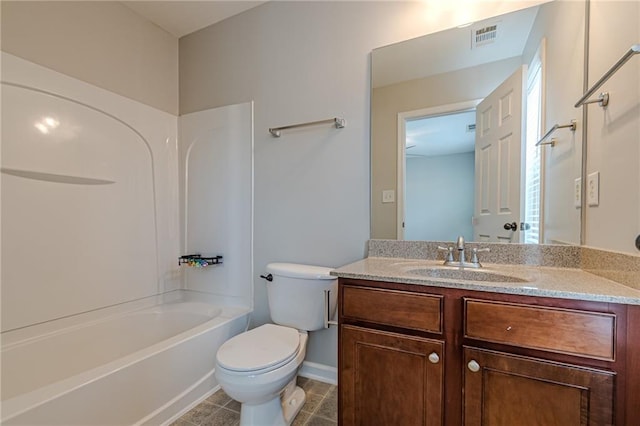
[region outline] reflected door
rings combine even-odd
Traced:
[[[523,130],[523,86],[527,68],[523,66],[508,78],[479,104],[476,111],[476,151],[475,166],[476,180],[475,184],[474,241],[507,242],[519,242],[521,201],[520,193],[521,189],[521,150]]]

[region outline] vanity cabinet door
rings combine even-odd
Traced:
[[[464,426],[482,426],[532,426],[613,425],[613,405],[614,373],[582,367],[472,348],[464,347]]]
[[[404,335],[348,325],[341,325],[341,366],[340,371],[341,425],[345,426],[358,425],[365,426],[386,425],[400,425],[404,426],[421,425],[437,426],[442,424],[444,367],[443,363],[444,345],[442,341]]]

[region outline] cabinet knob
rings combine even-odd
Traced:
[[[467,365],[469,370],[473,372],[477,372],[480,370],[480,366],[477,361],[473,360],[471,360]]]
[[[433,352],[428,356],[429,361],[434,364],[436,364],[438,363],[440,359],[437,353]]]

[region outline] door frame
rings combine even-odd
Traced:
[[[444,115],[475,110],[477,106],[483,99],[474,99],[461,102],[401,112],[397,113],[397,169],[396,184],[397,188],[396,201],[397,208],[396,215],[396,236],[397,240],[404,240],[405,205],[406,167],[405,145],[406,141],[405,123],[410,120],[420,118]]]

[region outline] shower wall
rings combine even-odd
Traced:
[[[184,288],[216,294],[228,304],[253,306],[253,261],[252,257],[253,235],[253,103],[249,102],[191,113],[181,116],[178,121],[179,125],[181,207],[180,212],[183,232],[182,253],[208,256],[223,255],[223,263],[212,267],[200,268],[184,267]]]
[[[179,248],[177,162],[177,120],[175,116],[7,54],[2,53],[2,168],[1,181],[2,203],[2,331],[13,329],[167,291],[182,286],[176,258]]]

